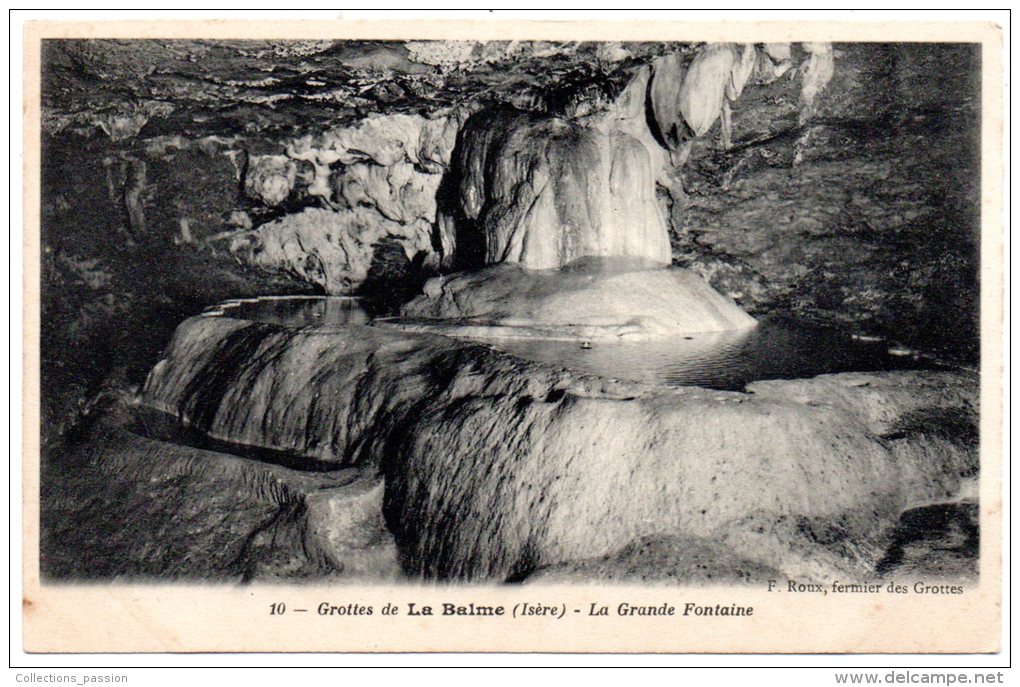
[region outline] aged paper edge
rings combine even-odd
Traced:
[[[24,79],[24,186],[23,573],[24,649],[30,652],[455,652],[972,653],[999,651],[1001,606],[1003,229],[1002,36],[997,26],[979,22],[720,22],[306,21],[166,21],[28,22],[25,28]],[[42,38],[291,38],[532,40],[701,41],[965,42],[982,43],[981,451],[981,527],[980,582],[960,597],[767,597],[761,591],[738,588],[591,585],[514,588],[486,586],[400,585],[345,586],[124,584],[40,584],[38,563],[39,507],[39,296],[40,42]],[[440,602],[513,605],[521,601],[544,602],[587,608],[589,603],[674,604],[741,604],[763,609],[753,619],[699,618],[628,618],[496,621],[474,618],[384,618],[377,614],[383,605]],[[320,602],[371,605],[377,609],[372,617],[267,616],[270,602],[315,608]]]

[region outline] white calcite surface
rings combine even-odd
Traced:
[[[675,537],[714,542],[744,564],[804,580],[864,579],[873,574],[888,533],[904,508],[952,498],[978,467],[976,447],[965,437],[932,430],[945,416],[974,417],[978,387],[976,378],[956,372],[848,373],[805,380],[756,382],[744,393],[614,382],[524,361],[479,345],[367,327],[294,329],[221,317],[196,317],[184,322],[147,382],[141,402],[178,417],[219,440],[280,450],[343,467],[379,470],[385,479],[383,507],[387,529],[395,535],[405,573],[431,578],[516,580],[544,567],[613,554],[649,537]]]
[[[639,340],[686,333],[728,331],[753,327],[756,322],[730,299],[719,294],[695,273],[678,268],[648,269],[647,263],[630,260],[585,258],[559,270],[526,270],[514,265],[497,265],[476,271],[435,278],[426,284],[423,295],[405,305],[401,314],[414,320],[401,326],[419,330],[439,329],[445,333],[479,337],[601,338]]]
[[[295,185],[297,174],[297,166],[294,161],[284,155],[249,155],[244,181],[245,192],[251,198],[262,201],[269,206],[275,206],[281,204],[289,196]]]
[[[431,250],[431,228],[425,220],[417,219],[406,224],[388,219],[371,207],[359,206],[352,209],[333,210],[322,208],[310,208],[262,225],[254,231],[241,235],[234,240],[230,250],[246,262],[260,268],[290,272],[310,283],[319,285],[329,294],[346,294],[366,279],[375,258],[379,242],[386,238],[399,244],[408,260]]]
[[[420,219],[430,225],[436,218],[436,197],[442,175],[419,172],[410,162],[401,161],[388,166],[371,163],[356,163],[346,166],[332,177],[336,195],[348,207],[354,208],[362,205],[376,208],[386,219],[404,224],[412,224]]]
[[[655,182],[663,162],[662,150],[653,140],[644,121],[644,95],[649,71],[641,69],[610,111],[575,120],[526,113],[510,108],[481,111],[468,119],[462,132],[462,143],[454,152],[453,173],[458,182],[456,207],[445,210],[461,224],[440,221],[444,244],[460,250],[465,237],[484,246],[483,263],[515,263],[529,269],[557,268],[585,256],[629,256],[669,265],[671,255],[665,218],[655,196]]]

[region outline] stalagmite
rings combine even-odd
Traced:
[[[650,70],[641,68],[606,110],[573,119],[530,114],[509,107],[479,112],[467,120],[454,156],[450,179],[454,187],[441,212],[438,227],[443,251],[456,250],[464,267],[497,266],[479,272],[456,274],[429,282],[423,295],[405,307],[404,316],[444,322],[415,324],[417,329],[448,326],[451,320],[486,329],[484,336],[517,337],[644,339],[683,333],[753,328],[756,321],[689,272],[667,269],[672,258],[666,221],[654,190],[664,164],[664,154],[648,127],[645,109]],[[728,69],[719,89],[735,97],[742,88],[753,64],[753,47],[738,70]]]
[[[905,505],[945,498],[976,465],[976,453],[925,432],[891,440],[890,433],[920,409],[936,407],[958,414],[975,403],[976,385],[947,372],[862,373],[753,383],[747,393],[614,385],[503,355],[478,344],[407,335],[379,328],[288,328],[225,317],[200,316],[185,321],[148,377],[142,403],[189,420],[193,426],[223,440],[295,453],[340,467],[376,468],[385,475],[384,513],[407,572],[421,577],[499,580],[524,576],[542,566],[610,554],[643,537],[667,532],[719,541],[734,555],[807,579],[864,574],[883,531]],[[838,537],[812,536],[812,532],[840,533]],[[846,544],[854,554],[835,555]]]
[[[457,183],[457,207],[443,209],[448,218],[439,220],[443,244],[459,243],[456,250],[468,250],[458,237],[474,234],[483,246],[482,263],[515,263],[530,269],[557,268],[586,256],[622,256],[644,258],[665,266],[672,259],[665,220],[654,196],[654,183],[662,163],[661,155],[644,122],[643,97],[649,75],[643,69],[609,112],[575,120],[526,113],[509,108],[480,112],[466,121],[460,146],[454,152],[452,177]],[[450,218],[461,218],[460,227],[450,227]]]
[[[437,329],[447,334],[497,338],[565,338],[627,340],[646,340],[686,333],[743,330],[756,326],[754,319],[692,272],[679,269],[665,269],[624,258],[585,258],[559,270],[525,270],[509,265],[497,265],[478,271],[435,278],[426,284],[423,295],[404,306],[402,313],[414,322],[401,328],[428,331],[432,321],[441,320],[451,323]]]

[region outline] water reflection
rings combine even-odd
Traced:
[[[786,316],[770,316],[760,319],[757,327],[737,331],[694,334],[642,342],[628,342],[533,339],[483,339],[487,345],[527,360],[609,378],[672,386],[697,386],[726,390],[742,390],[750,381],[804,378],[829,373],[923,368],[931,365],[910,357],[890,355],[886,342],[854,340],[847,332],[798,321]],[[208,314],[272,323],[289,327],[362,325],[371,323],[371,317],[354,297],[280,297],[227,302],[210,310]],[[442,333],[442,328],[429,327],[433,333]]]
[[[924,366],[914,359],[891,356],[882,342],[860,342],[837,330],[803,323],[784,317],[765,317],[751,330],[695,334],[637,343],[592,342],[589,349],[576,342],[519,340],[490,342],[494,347],[525,359],[610,378],[674,386],[697,386],[728,390],[741,390],[749,383],[757,380],[805,378],[827,373],[903,369],[914,369]]]
[[[370,323],[371,318],[361,305],[358,299],[349,297],[323,297],[319,296],[301,297],[292,297],[266,298],[232,301],[219,306],[211,313],[235,318],[268,323],[289,327],[362,325]]]

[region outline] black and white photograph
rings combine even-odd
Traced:
[[[582,586],[731,590],[782,600],[878,595],[900,590],[927,601],[976,593],[983,581],[998,584],[998,553],[985,561],[982,478],[988,461],[1001,459],[982,445],[983,334],[982,285],[995,266],[982,263],[983,106],[988,90],[982,41],[819,40],[817,29],[786,43],[744,31],[735,40],[558,40],[485,37],[456,39],[43,37],[39,43],[38,238],[38,579],[42,589],[203,586],[443,589],[496,593]],[[703,604],[685,596],[675,603],[677,616],[750,616],[741,602]],[[611,604],[611,616],[663,614],[664,604]],[[450,614],[487,615],[494,606],[465,603]],[[328,614],[358,614],[357,606],[326,605]],[[562,613],[595,614],[596,607],[565,605]],[[520,613],[558,614],[539,604]]]

